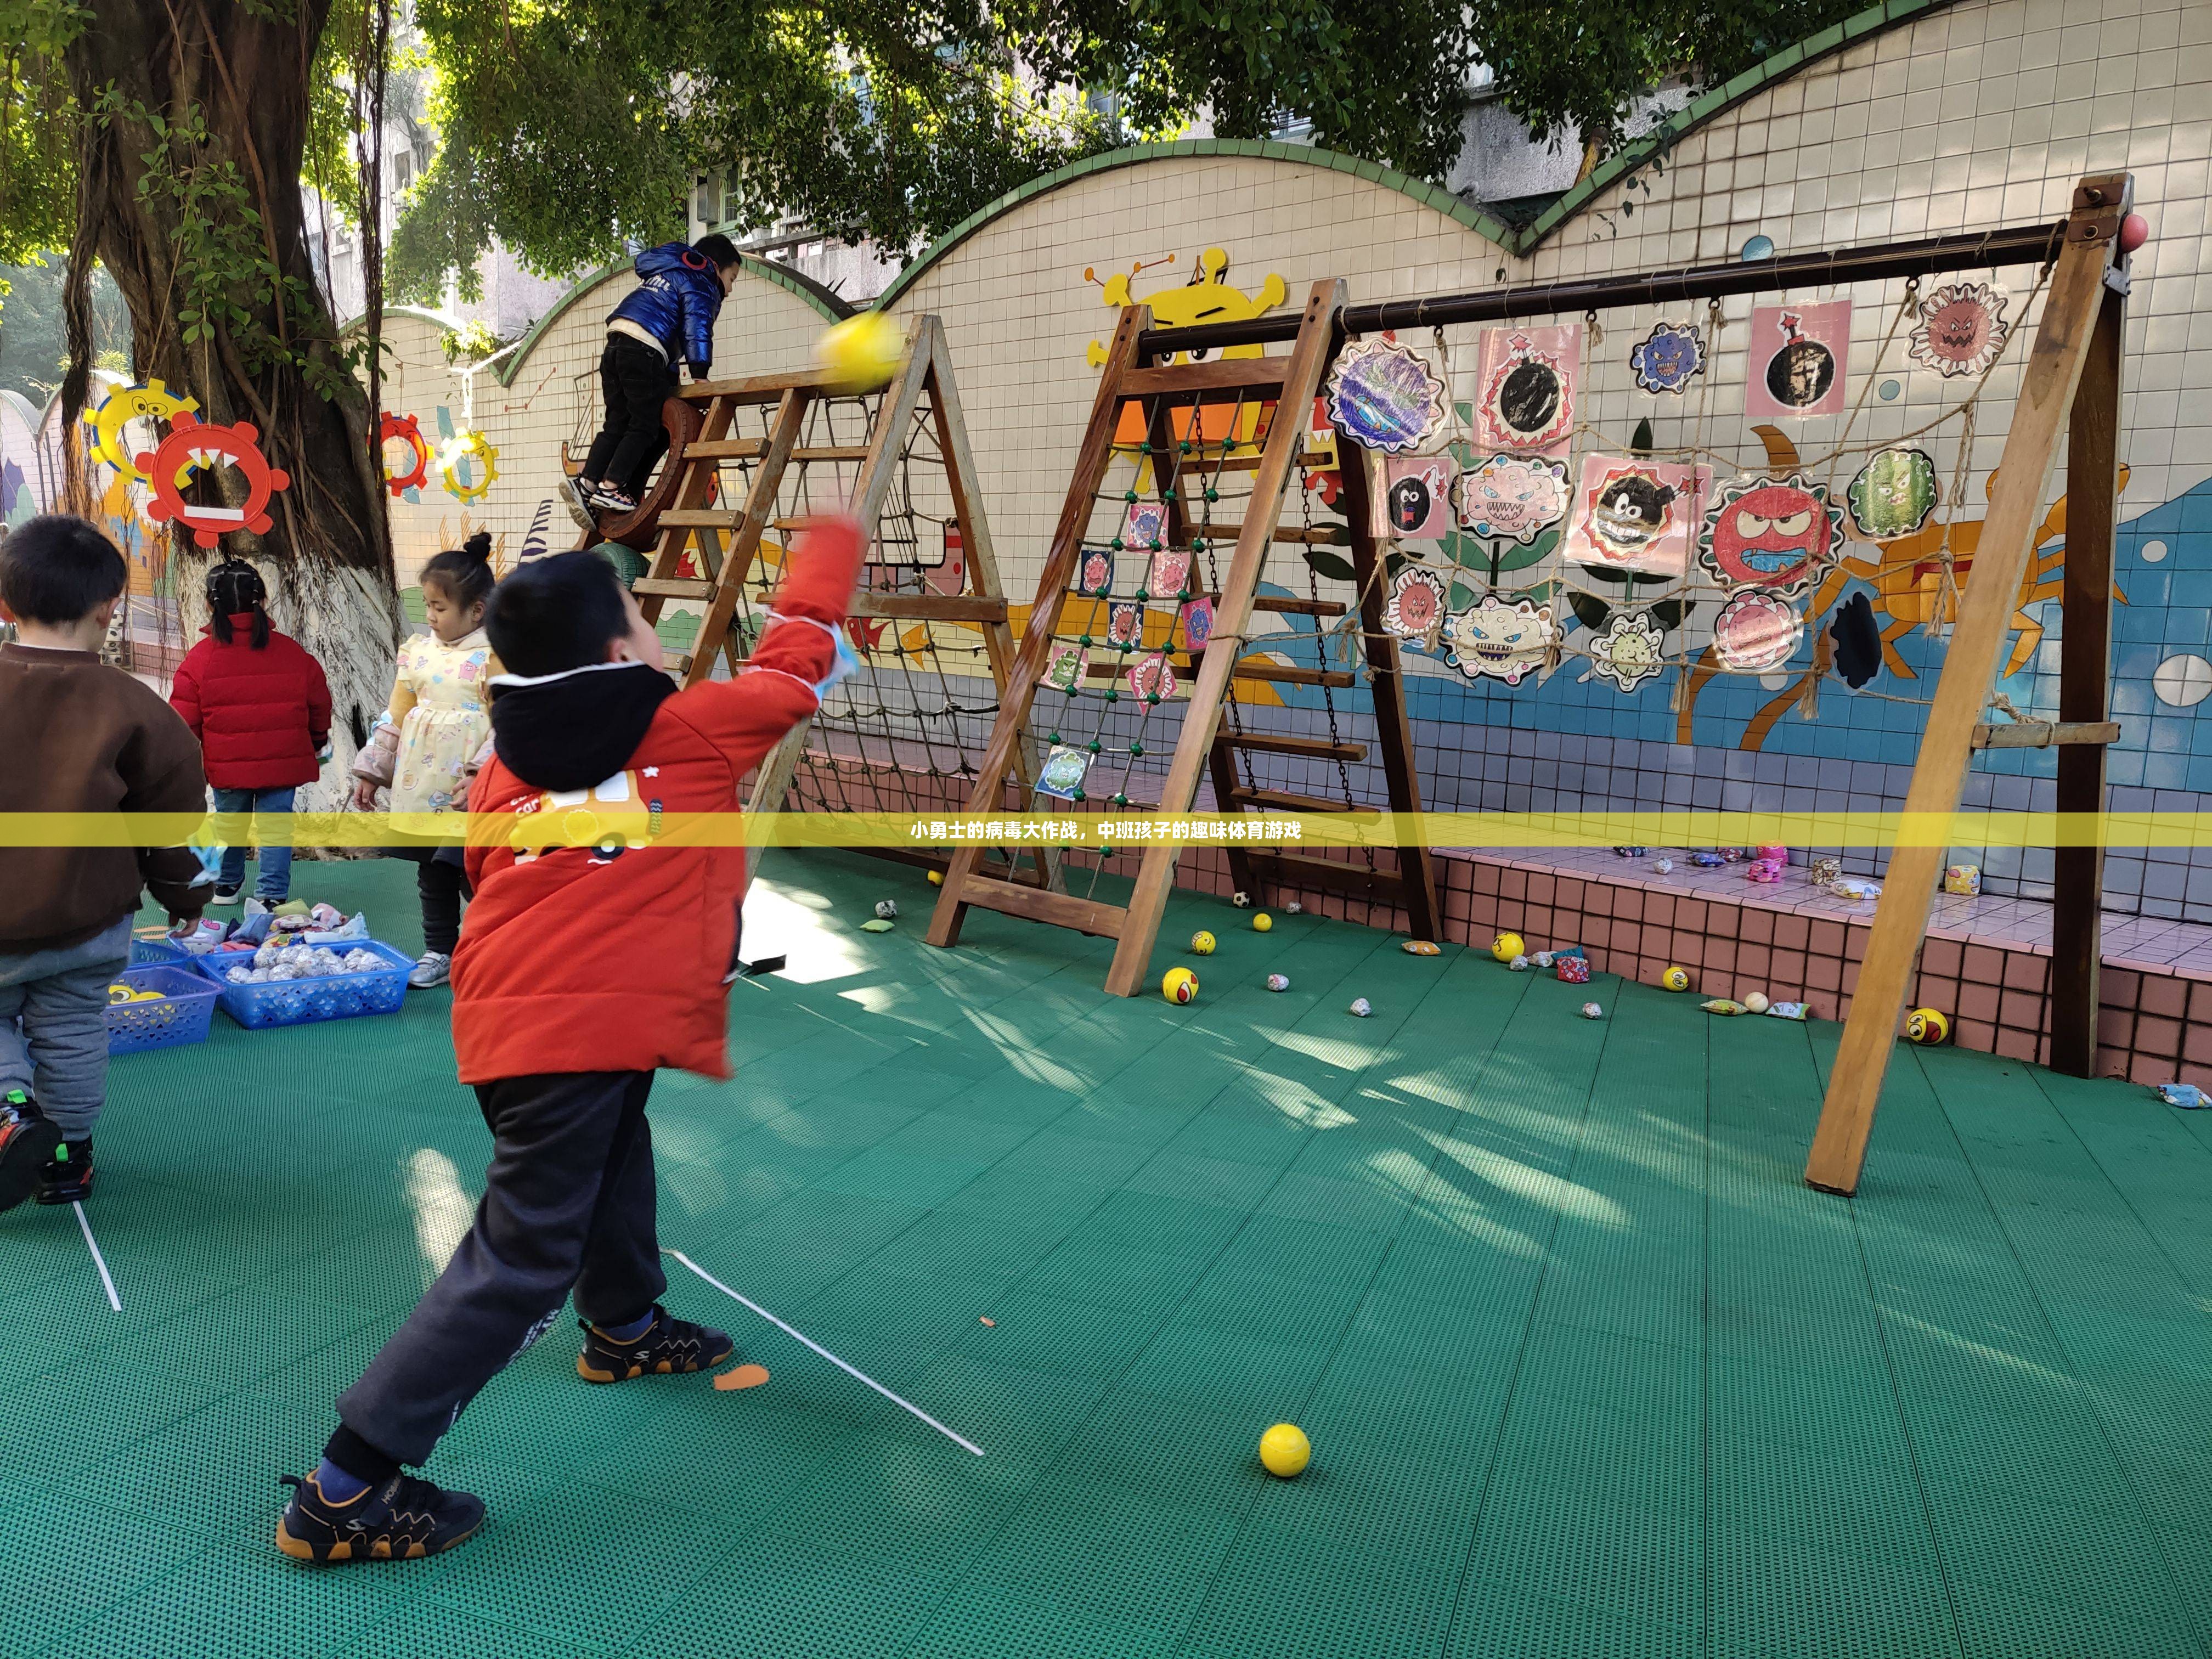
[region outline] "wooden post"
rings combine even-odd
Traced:
[[[2119,488],[2119,436],[2125,303],[2121,291],[2106,292],[2069,416],[2058,719],[2062,722],[2101,723],[2107,720],[2110,671],[2111,605]],[[2050,1063],[2054,1069],[2081,1078],[2094,1075],[2096,1060],[2104,852],[2101,843],[2057,847],[2054,852],[2054,897]],[[2101,742],[2060,747],[2057,764],[2056,809],[2063,815],[2100,814],[2106,807],[2106,750]]]
[[[1398,642],[1382,626],[1387,599],[1381,555],[1372,529],[1372,508],[1366,458],[1346,441],[1340,446],[1344,503],[1351,523],[1351,552],[1358,598],[1364,655],[1370,671],[1370,687],[1377,742],[1391,811],[1410,817],[1422,810],[1413,742],[1399,662]],[[1401,845],[1396,849],[1403,902],[1413,939],[1434,942],[1442,939],[1432,850],[1426,844]]]
[[[1163,813],[1188,812],[1206,763],[1237,658],[1245,641],[1254,597],[1266,554],[1274,540],[1284,494],[1301,447],[1306,418],[1329,355],[1334,316],[1345,304],[1346,284],[1337,279],[1314,283],[1297,344],[1285,364],[1273,422],[1245,508],[1245,515],[1218,600],[1213,632],[1196,677],[1160,801]],[[1173,878],[1178,849],[1171,845],[1146,847],[1105,988],[1114,995],[1133,995],[1147,975],[1152,951]],[[1249,373],[1249,365],[1233,362],[1218,365],[1224,372]]]
[[[2080,185],[2015,405],[1977,554],[1931,705],[1904,811],[1906,827],[1924,837],[1955,814],[1972,751],[1972,735],[1987,701],[2030,552],[2061,431],[2073,406],[2106,293],[2106,276],[2131,187],[2126,174],[2086,179]],[[1929,845],[1900,845],[1894,850],[1804,1176],[1808,1185],[1844,1194],[1854,1193],[1947,848],[1939,840]]]

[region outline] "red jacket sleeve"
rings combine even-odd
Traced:
[[[818,702],[813,687],[830,673],[836,659],[836,641],[821,624],[842,625],[859,577],[866,540],[857,521],[842,517],[817,520],[799,539],[770,608],[774,619],[769,620],[743,672],[727,682],[702,684],[678,695],[669,706],[725,755],[740,776],[760,762],[793,727],[812,714]]]
[[[314,747],[319,750],[329,737],[331,721],[332,705],[325,672],[318,659],[302,647],[301,653],[303,662],[310,735]]]
[[[185,654],[174,673],[169,702],[191,730],[196,738],[203,738],[203,711],[200,696],[199,664],[205,645],[196,645]]]

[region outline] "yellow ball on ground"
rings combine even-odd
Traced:
[[[1254,931],[1264,933],[1271,930],[1273,924],[1272,917],[1267,913],[1261,912],[1253,916],[1252,926]]]
[[[1307,1468],[1311,1457],[1311,1446],[1305,1433],[1294,1424],[1282,1423],[1272,1426],[1262,1434],[1259,1445],[1260,1460],[1270,1474],[1286,1479],[1295,1477]]]
[[[875,390],[887,383],[897,368],[905,348],[904,331],[890,315],[873,311],[863,311],[833,325],[823,334],[817,343],[817,356],[836,392],[854,393]]]
[[[1492,947],[1492,954],[1496,960],[1502,963],[1510,963],[1514,958],[1526,954],[1525,941],[1516,933],[1506,932],[1497,936]]]
[[[1690,976],[1686,969],[1679,965],[1671,965],[1663,971],[1661,982],[1664,988],[1674,992],[1683,992],[1689,989],[1691,982]]]
[[[1217,947],[1216,937],[1210,931],[1200,930],[1194,933],[1190,940],[1189,948],[1193,952],[1202,956],[1213,954]]]
[[[1194,999],[1199,988],[1199,979],[1190,969],[1177,966],[1168,970],[1164,977],[1161,987],[1162,994],[1166,1000],[1174,1004],[1188,1004]]]
[[[944,872],[933,869],[927,872],[927,879],[933,886],[942,886],[944,880]]]
[[[1905,1022],[1905,1033],[1909,1040],[1917,1044],[1929,1045],[1941,1044],[1947,1039],[1949,1030],[1948,1018],[1939,1011],[1925,1007],[1913,1010]]]

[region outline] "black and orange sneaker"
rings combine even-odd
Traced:
[[[88,1139],[75,1142],[64,1140],[57,1146],[51,1160],[40,1169],[37,1201],[43,1205],[58,1205],[79,1202],[90,1196],[94,1172],[92,1141]]]
[[[594,1383],[617,1382],[645,1375],[696,1372],[720,1364],[733,1353],[733,1344],[726,1333],[674,1317],[656,1304],[653,1309],[653,1322],[629,1342],[620,1342],[586,1320],[578,1322],[586,1336],[576,1365],[580,1376]]]
[[[43,1169],[52,1162],[63,1139],[58,1127],[40,1115],[27,1092],[19,1089],[0,1095],[0,1212],[19,1206],[41,1182]]]
[[[314,1476],[281,1478],[295,1490],[276,1527],[276,1543],[281,1553],[297,1559],[321,1563],[417,1559],[451,1549],[473,1535],[483,1524],[486,1505],[472,1494],[442,1490],[433,1483],[400,1473],[365,1488],[343,1504],[326,1498]]]

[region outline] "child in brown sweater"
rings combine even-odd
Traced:
[[[107,986],[129,962],[131,923],[143,884],[178,923],[198,917],[213,888],[195,853],[181,844],[149,849],[83,844],[0,848],[0,1211],[17,1206],[35,1188],[40,1203],[64,1204],[85,1198],[92,1182],[91,1132],[105,1102]],[[204,813],[205,783],[199,746],[184,722],[155,690],[100,660],[99,651],[128,578],[124,557],[94,525],[68,515],[40,515],[0,540],[0,614],[17,624],[18,640],[0,647],[0,813]]]

